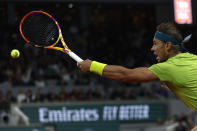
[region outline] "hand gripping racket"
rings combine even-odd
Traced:
[[[22,18],[22,19],[20,23],[20,33],[23,39],[28,43],[38,48],[51,49],[58,50],[62,52],[66,53],[78,63],[79,62],[83,61],[82,59],[69,49],[64,40],[62,34],[60,27],[57,21],[51,15],[46,12],[42,11],[32,11],[28,13]],[[63,48],[59,47],[56,46],[56,44],[60,41],[61,41]]]

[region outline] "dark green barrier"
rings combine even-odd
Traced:
[[[31,127],[8,127],[0,128],[0,131],[44,131],[46,130],[42,127],[33,127],[29,126]]]
[[[85,127],[95,129],[90,131],[100,131],[101,129],[105,129],[108,131],[112,130],[115,131],[114,127],[118,129],[120,121],[121,122],[152,122],[157,121],[158,117],[159,118],[165,119],[166,112],[165,108],[165,104],[160,102],[142,103],[138,103],[128,102],[126,103],[117,103],[95,104],[97,103],[91,104],[64,104],[42,105],[27,105],[22,107],[22,109],[26,115],[30,118],[30,122],[32,123],[53,124],[57,125],[58,127],[62,126],[63,129],[68,128],[69,131],[86,131],[84,129]],[[75,127],[77,129],[72,129]],[[83,127],[83,130],[82,129],[81,127]]]

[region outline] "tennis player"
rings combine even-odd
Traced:
[[[157,26],[157,30],[154,36],[153,41],[153,45],[151,49],[156,57],[158,63],[151,66],[149,68],[145,67],[141,67],[133,69],[129,69],[122,66],[114,65],[109,65],[97,62],[98,61],[92,61],[88,59],[82,62],[78,63],[78,67],[85,73],[92,72],[100,75],[107,78],[121,82],[147,82],[157,80],[159,80],[167,84],[168,88],[179,98],[189,107],[197,112],[197,56],[193,54],[187,52],[182,43],[183,39],[181,34],[177,28],[173,23],[168,22],[166,23],[162,23]]]

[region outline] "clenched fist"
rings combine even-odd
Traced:
[[[78,63],[78,66],[81,70],[82,71],[85,73],[89,73],[90,71],[90,66],[92,62],[91,60],[87,59],[83,61]]]

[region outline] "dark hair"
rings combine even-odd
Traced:
[[[185,49],[181,46],[183,46],[182,44],[183,38],[178,28],[174,23],[170,22],[165,22],[167,23],[161,23],[161,24],[157,26],[157,31],[173,36],[179,43],[179,45],[172,45],[172,47],[175,52],[180,52],[178,51],[185,52]]]
[[[167,34],[173,36],[180,44],[182,42],[183,38],[180,32],[175,24],[171,22],[167,22],[165,23],[161,23],[161,24],[157,26],[157,31]]]

